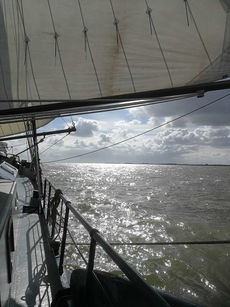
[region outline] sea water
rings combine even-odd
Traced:
[[[60,188],[73,205],[93,227],[97,228],[104,236],[108,242],[118,243],[143,243],[150,242],[230,240],[230,167],[226,166],[151,165],[119,164],[90,164],[70,163],[68,164],[50,164],[43,166],[43,173],[56,187]],[[122,245],[114,246],[115,250],[119,253],[152,285],[172,293],[209,306],[230,306],[230,244],[206,245],[187,245],[174,246]],[[96,268],[119,274],[119,270],[99,247],[95,263]],[[85,265],[73,245],[69,244],[66,260],[67,268],[72,269]],[[70,216],[71,233],[78,243],[90,242],[86,231]],[[81,251],[87,259],[88,246],[80,245]]]

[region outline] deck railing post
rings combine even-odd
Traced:
[[[47,180],[45,177],[44,184],[43,201],[43,211],[45,209],[46,201],[46,192]]]
[[[64,225],[62,238],[61,247],[60,257],[59,266],[59,274],[62,275],[63,271],[63,267],[65,251],[66,241],[67,231],[68,223],[69,213],[69,209],[68,204],[70,204],[70,202],[67,202],[66,204],[66,208],[64,221]]]
[[[89,256],[87,268],[86,285],[86,290],[87,296],[89,295],[90,291],[91,288],[92,290],[92,283],[93,273],[94,263],[96,248],[96,241],[93,236],[94,234],[95,233],[99,231],[96,229],[92,229],[90,232],[91,239],[89,252]]]
[[[50,211],[50,205],[51,191],[51,185],[49,181],[48,199],[47,211],[46,218],[47,224],[48,222]]]

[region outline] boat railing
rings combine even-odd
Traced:
[[[74,245],[81,256],[86,265],[86,291],[90,289],[93,281],[96,280],[105,295],[106,294],[101,284],[94,271],[94,264],[96,248],[98,244],[120,269],[124,274],[140,291],[147,298],[155,304],[157,303],[161,306],[169,306],[163,297],[138,274],[114,249],[103,237],[99,231],[91,226],[85,219],[71,204],[71,202],[66,199],[59,189],[57,189],[45,178],[43,189],[43,211],[50,230],[50,239],[60,237],[60,248],[58,268],[60,276],[63,272],[64,260],[66,254],[67,235],[72,240]],[[87,230],[90,240],[88,260],[83,256],[68,227],[70,212],[76,220]]]

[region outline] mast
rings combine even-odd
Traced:
[[[33,137],[33,152],[32,161],[31,163],[33,164],[36,175],[36,179],[37,187],[39,195],[39,199],[43,198],[42,197],[42,188],[41,175],[41,171],[39,159],[39,153],[37,141],[36,126],[36,122],[34,118],[32,121],[31,119]]]

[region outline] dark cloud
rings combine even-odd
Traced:
[[[189,124],[211,126],[230,126],[230,96],[228,96],[207,107],[196,112],[179,120],[175,121],[172,125],[175,127],[184,127]],[[197,98],[195,97],[182,100],[169,102],[157,105],[154,105],[144,108],[142,114],[142,116],[144,112],[146,116],[163,117],[168,117],[173,118],[179,116],[202,106],[223,96],[230,92],[225,90],[220,92],[210,93],[206,93],[203,98]]]
[[[177,154],[179,158],[179,155],[199,151],[200,148],[206,146],[218,149],[221,147],[230,148],[230,128],[218,128],[214,129],[207,126],[202,128],[203,127],[197,128],[192,131],[185,129],[169,129],[163,132],[158,134],[155,139],[155,142],[157,146],[157,151],[162,153],[167,153],[173,155]]]
[[[100,134],[100,139],[99,144],[102,144],[111,142],[111,138],[108,136],[104,134]]]

